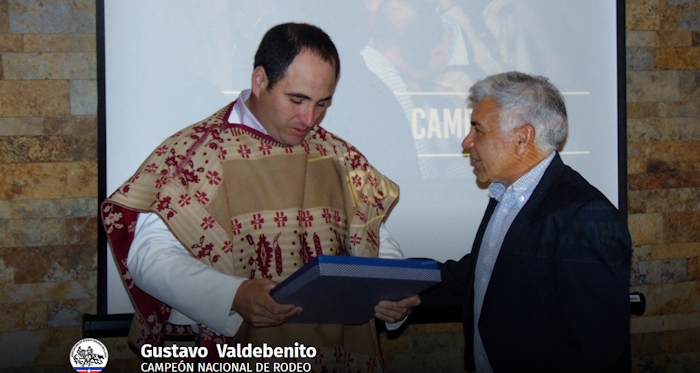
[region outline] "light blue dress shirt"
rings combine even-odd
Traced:
[[[490,197],[496,199],[498,203],[489,221],[481,243],[475,270],[474,291],[474,352],[476,373],[489,373],[493,372],[485,350],[478,326],[478,321],[480,317],[484,299],[498,255],[506,234],[513,221],[530,197],[557,152],[552,152],[549,156],[507,188],[503,183],[491,183],[488,188]]]

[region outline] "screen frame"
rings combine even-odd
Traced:
[[[108,315],[108,284],[107,271],[109,250],[107,238],[101,218],[101,205],[107,197],[107,128],[106,95],[105,38],[105,0],[96,0],[97,103],[97,151],[98,181],[97,190],[98,194],[97,279],[97,315]],[[618,208],[620,213],[626,221],[628,216],[627,175],[627,113],[626,90],[625,0],[616,0],[616,8],[617,76],[617,156]],[[441,312],[435,312],[436,318],[426,317],[427,322],[439,322]],[[458,321],[450,317],[447,321]]]

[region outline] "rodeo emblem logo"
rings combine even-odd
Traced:
[[[102,371],[107,364],[108,358],[108,351],[104,344],[98,340],[90,338],[85,338],[76,343],[73,347],[70,354],[70,362],[74,369],[79,373],[97,373]]]

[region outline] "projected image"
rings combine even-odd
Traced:
[[[415,147],[421,176],[425,178],[450,178],[463,177],[467,171],[467,164],[461,160],[460,143],[469,130],[470,111],[465,108],[465,93],[474,82],[489,74],[503,71],[504,64],[498,50],[498,41],[486,26],[481,10],[462,1],[389,0],[385,1],[364,1],[370,13],[368,44],[362,49],[361,54],[368,68],[393,92],[404,111]],[[512,36],[501,31],[499,35],[505,45],[512,41]],[[490,15],[491,23],[497,26],[503,22],[494,15]],[[508,1],[498,1],[500,8],[511,6]],[[483,30],[480,36],[477,29]]]

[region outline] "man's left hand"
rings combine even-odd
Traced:
[[[414,295],[414,296],[401,300],[397,302],[384,300],[379,302],[375,307],[375,317],[388,323],[395,323],[402,320],[410,314],[413,308],[419,305],[421,301],[419,295]]]

